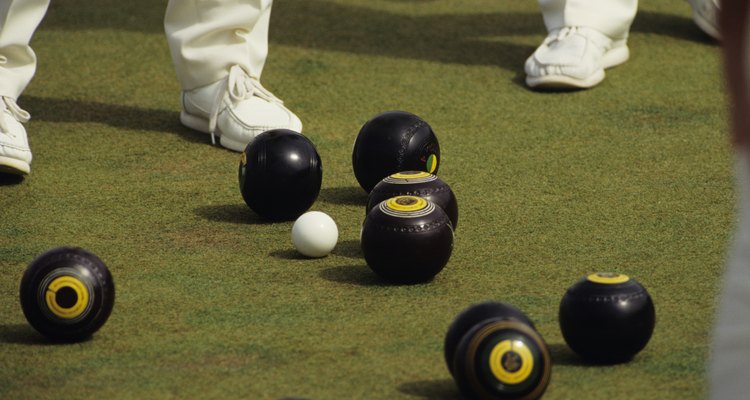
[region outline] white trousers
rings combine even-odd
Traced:
[[[626,39],[632,23],[636,15],[638,0],[538,0],[543,16],[545,25],[548,31],[567,26],[581,26],[595,29],[615,40]]]
[[[272,0],[169,0],[164,25],[178,79],[183,90],[188,90],[207,85],[224,78],[232,65],[243,65],[253,75],[260,78],[268,51],[268,34]]]
[[[32,35],[38,26],[45,14],[49,4],[49,0],[0,0],[0,96],[10,97],[15,99],[22,93],[35,73],[36,65],[36,56],[29,44]]]
[[[237,64],[245,67],[259,78],[266,60],[268,49],[268,32],[272,0],[170,0],[165,15],[164,26],[177,76],[183,90],[189,90],[210,84],[224,78],[231,66]],[[18,98],[34,76],[36,68],[36,56],[29,44],[33,34],[46,13],[50,0],[0,0],[0,96]]]

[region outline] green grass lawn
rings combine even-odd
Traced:
[[[610,71],[606,80],[592,91],[536,94],[523,86],[523,62],[545,36],[536,1],[523,0],[278,0],[272,13],[270,53],[263,80],[302,120],[324,163],[323,189],[314,207],[336,219],[340,233],[338,247],[325,259],[298,258],[290,240],[291,223],[264,223],[243,204],[237,180],[238,154],[210,145],[209,137],[179,125],[179,91],[161,24],[166,1],[71,0],[54,2],[32,43],[39,58],[38,73],[19,103],[33,115],[27,127],[34,156],[31,175],[22,181],[2,177],[0,190],[0,398],[221,398],[276,399],[288,396],[322,399],[455,399],[459,396],[442,358],[442,340],[454,316],[470,304],[489,299],[511,302],[529,314],[550,346],[554,364],[548,399],[702,399],[716,293],[735,216],[731,153],[727,138],[726,105],[717,47],[692,24],[688,3],[681,0],[644,1],[630,35],[631,61]],[[451,185],[459,200],[460,218],[452,259],[431,284],[394,287],[374,277],[362,258],[358,240],[366,199],[351,170],[351,148],[360,126],[377,113],[394,109],[412,111],[429,122],[439,137],[442,153],[440,177]],[[50,345],[26,323],[18,301],[19,282],[28,263],[46,249],[63,245],[79,245],[99,255],[109,266],[117,287],[116,305],[108,322],[90,341],[67,345]],[[565,346],[557,322],[557,308],[566,288],[584,275],[601,269],[634,276],[652,293],[658,320],[651,342],[631,363],[606,367],[585,365]]]

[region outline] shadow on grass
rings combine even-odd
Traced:
[[[631,357],[627,359],[615,361],[592,361],[584,359],[571,350],[565,343],[555,343],[548,346],[553,364],[558,365],[577,366],[600,367],[610,367],[628,363],[633,361],[634,357]]]
[[[9,324],[5,325],[0,325],[0,343],[12,344],[35,345],[60,345],[73,344],[90,341],[91,337],[85,339],[81,341],[72,342],[70,341],[59,341],[51,340],[43,336],[27,324]]]
[[[331,255],[340,256],[350,258],[359,259],[363,258],[361,251],[360,245],[358,240],[349,240],[337,243],[335,248],[332,250]],[[284,250],[278,250],[270,252],[269,255],[276,258],[288,260],[305,260],[318,259],[315,257],[308,257],[301,254],[297,251],[293,249],[286,249]]]
[[[351,187],[322,188],[320,192],[319,199],[320,201],[333,204],[346,205],[361,205],[363,208],[363,220],[364,218],[364,208],[367,203],[368,196],[365,191],[358,187],[351,186]]]
[[[10,344],[42,345],[49,344],[48,340],[36,331],[28,324],[12,324],[10,325],[0,325],[0,342]]]
[[[12,174],[0,172],[0,186],[16,185],[22,183],[24,180],[24,176],[15,174]]]
[[[564,343],[553,343],[547,345],[554,365],[579,366],[586,366],[591,364],[587,363],[575,353]]]
[[[690,18],[677,15],[665,14],[647,11],[642,11],[637,14],[635,21],[631,27],[631,32],[646,33],[651,33],[689,41],[711,44],[716,44],[715,40],[703,32]],[[685,3],[686,10],[690,9],[689,5]]]
[[[49,122],[62,122],[66,123],[85,122],[99,123],[122,129],[155,132],[165,132],[178,135],[189,142],[205,144],[210,142],[209,135],[184,127],[179,121],[179,112],[175,111],[151,109],[131,106],[108,104],[89,101],[23,95],[20,99],[21,105],[32,114],[34,120]]]
[[[304,256],[300,253],[294,249],[285,249],[283,250],[276,250],[269,253],[270,256],[280,259],[287,260],[310,260],[316,258]]]
[[[449,379],[438,379],[436,380],[424,380],[404,383],[398,386],[398,390],[404,394],[420,398],[434,400],[458,400],[462,398],[453,380]]]
[[[535,49],[530,46],[513,43],[513,36],[537,33],[541,36],[544,32],[541,14],[535,13],[483,13],[461,14],[440,14],[412,15],[396,13],[365,7],[339,4],[326,1],[288,0],[281,6],[275,8],[272,14],[270,37],[272,43],[315,49],[331,50],[355,54],[375,55],[395,58],[423,60],[464,65],[492,65],[511,70],[522,70],[524,60]]]
[[[332,254],[349,258],[362,259],[363,257],[359,240],[346,240],[338,243],[332,252]]]
[[[349,284],[361,286],[390,286],[389,283],[376,275],[370,269],[363,265],[351,265],[347,266],[331,267],[319,272],[320,277],[331,282]]]
[[[268,221],[263,219],[253,212],[245,204],[223,204],[219,205],[207,205],[198,207],[194,209],[195,214],[209,221],[229,223],[240,224],[248,224],[259,225],[272,224],[272,221]]]
[[[337,243],[335,248],[332,250],[331,255],[357,259],[363,259],[359,242],[358,240],[350,240],[348,241],[344,241]],[[293,249],[286,249],[284,250],[278,250],[270,252],[269,255],[276,258],[288,260],[308,260],[319,259],[315,257],[308,257],[301,254],[297,251]]]

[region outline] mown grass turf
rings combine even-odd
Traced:
[[[340,242],[331,256],[316,260],[299,259],[290,242],[291,223],[263,223],[246,207],[239,193],[236,174],[239,155],[210,145],[208,137],[179,126],[178,89],[161,26],[165,1],[68,0],[54,3],[32,43],[39,57],[38,75],[19,102],[34,116],[27,126],[34,155],[32,174],[21,182],[3,177],[0,192],[0,398],[223,398],[274,399],[292,395],[315,399],[453,399],[459,396],[442,359],[442,339],[454,315],[471,303],[489,299],[508,301],[528,312],[549,344],[555,363],[547,399],[683,399],[704,397],[708,344],[719,279],[734,218],[731,155],[726,137],[725,104],[717,47],[691,23],[689,5],[681,0],[656,0],[643,3],[631,35],[632,60],[609,72],[603,85],[587,92],[534,93],[523,86],[523,62],[545,35],[536,2],[483,0],[279,0],[272,15],[271,50],[263,82],[300,115],[324,162],[323,190],[314,208],[329,213],[339,224]],[[357,241],[366,198],[351,173],[351,146],[361,125],[374,114],[391,109],[409,110],[425,118],[439,135],[443,156],[439,175],[452,186],[459,200],[460,216],[453,257],[445,270],[429,285],[391,286],[375,278],[363,261]],[[51,346],[27,325],[18,302],[18,283],[27,264],[44,250],[61,245],[79,245],[96,253],[110,266],[118,291],[111,320],[89,342]],[[608,367],[586,366],[565,347],[556,321],[558,303],[566,288],[587,273],[601,269],[633,275],[649,289],[657,306],[657,327],[649,346],[630,363]]]

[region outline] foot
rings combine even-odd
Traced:
[[[29,113],[23,110],[16,104],[15,100],[8,97],[0,97],[0,172],[22,175],[30,174],[30,165],[32,157],[27,138],[26,130],[22,124],[29,120]]]
[[[720,9],[719,0],[688,0],[693,9],[693,19],[697,26],[707,34],[717,40],[721,39],[717,21],[718,16]]]
[[[300,119],[283,105],[283,102],[261,86],[259,80],[242,67],[236,65],[231,68],[227,78],[206,86],[182,93],[182,110],[180,118],[183,125],[199,131],[211,134],[213,144],[218,136],[221,146],[240,153],[257,135],[268,130],[283,128],[301,132],[302,126]]]
[[[584,89],[593,87],[602,81],[605,76],[604,70],[623,63],[629,59],[629,51],[625,39],[616,41],[593,29],[584,27],[565,27],[550,32],[543,42],[527,60],[525,64],[526,82],[529,87],[539,89]]]

